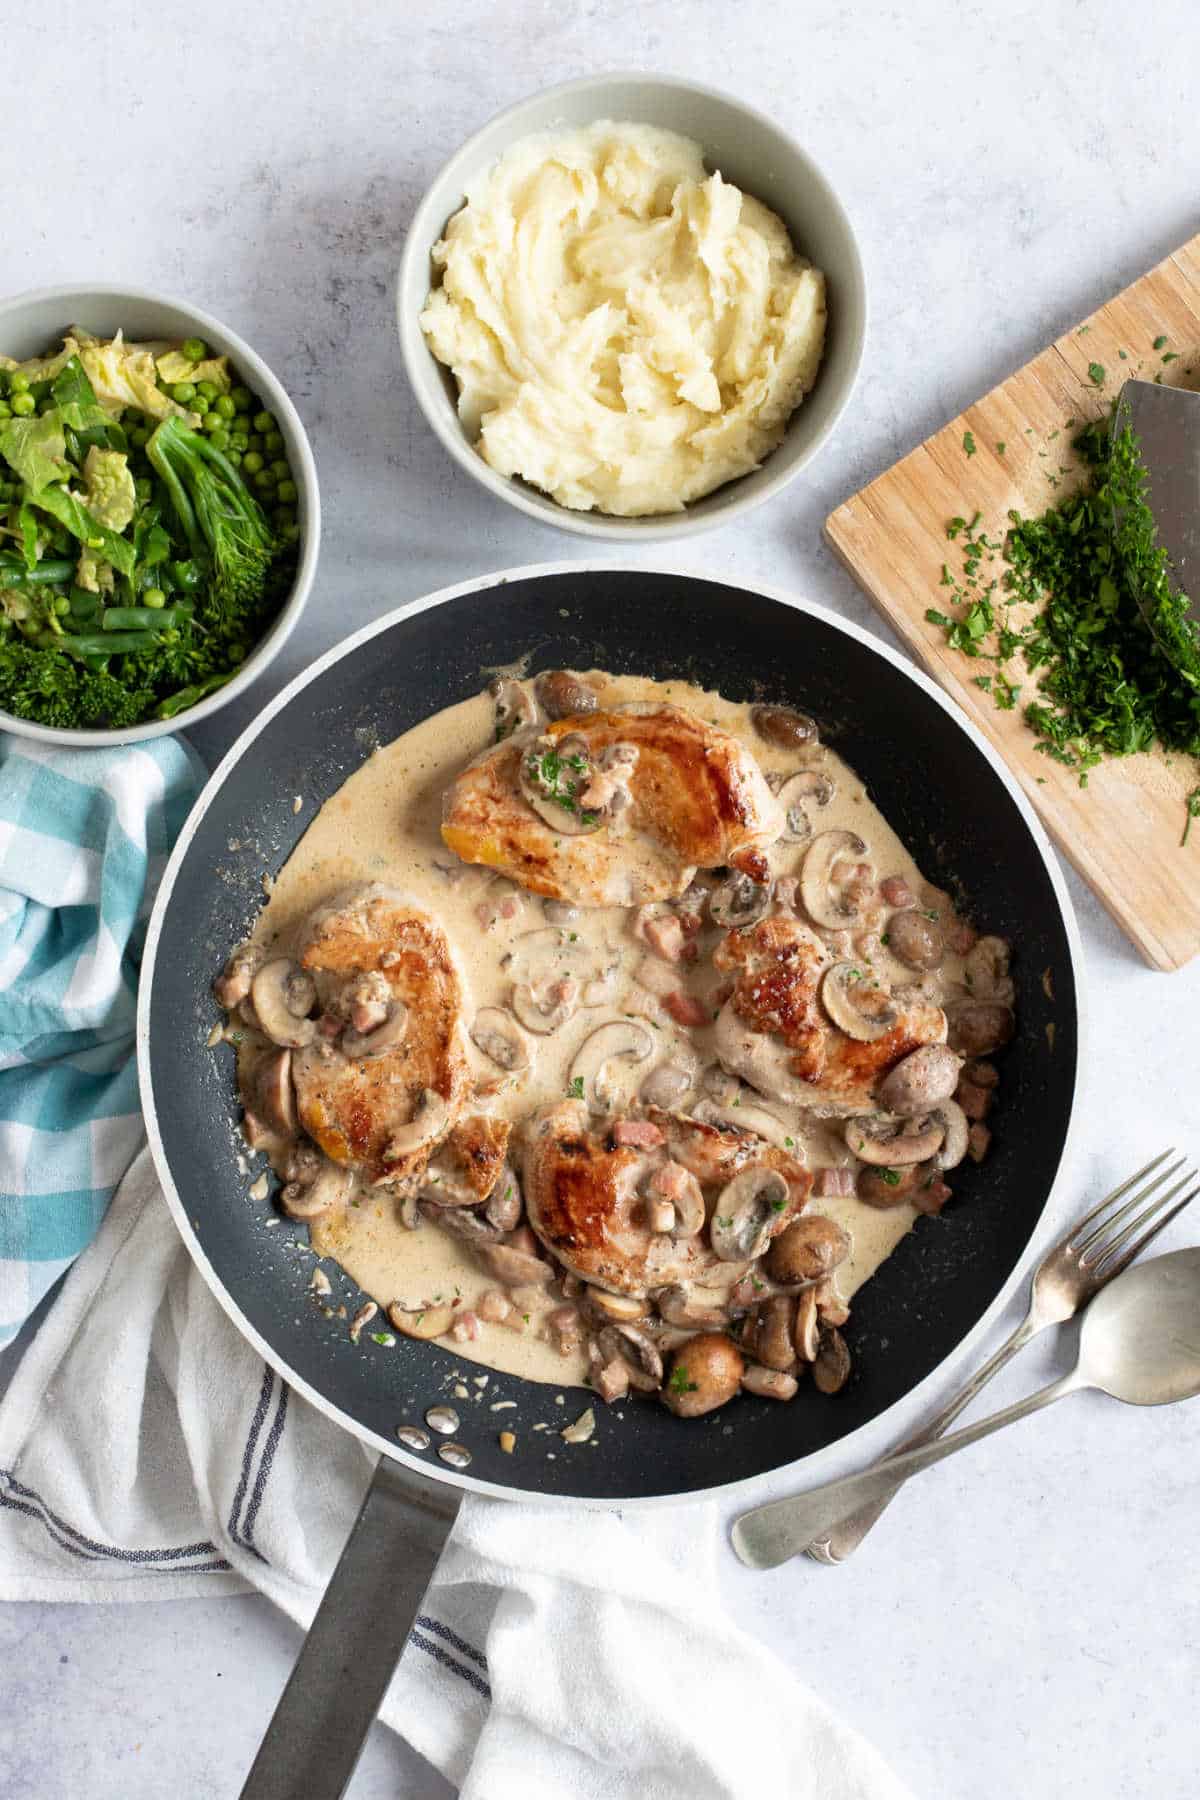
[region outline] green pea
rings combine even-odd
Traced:
[[[249,448],[253,451],[261,453],[265,448],[265,440],[261,433],[251,433],[248,440]]]
[[[71,604],[67,595],[58,595],[53,598],[52,609],[55,615],[61,617],[66,615],[71,609]]]
[[[162,588],[154,587],[144,591],[141,597],[142,604],[148,608],[157,610],[166,606],[166,594]]]
[[[146,428],[136,428],[130,434],[130,442],[134,448],[144,448],[149,439],[150,433]]]
[[[229,394],[222,394],[215,400],[215,410],[225,419],[232,419],[236,413],[236,407],[232,398]]]
[[[175,643],[179,641],[180,634],[177,629],[171,628],[163,633],[163,640],[169,643]]]
[[[231,448],[226,451],[227,458],[234,467],[240,467],[242,463],[242,453],[235,448]]]
[[[255,487],[265,493],[275,488],[277,480],[269,470],[264,469],[255,473],[253,478]]]
[[[264,434],[276,429],[276,422],[274,417],[269,411],[263,410],[255,414],[253,422],[255,431]]]
[[[276,429],[265,434],[264,443],[267,450],[275,454],[282,452],[284,448],[284,439],[282,434]]]
[[[225,422],[214,406],[210,408],[204,419],[203,429],[210,434],[219,430],[225,430]]]
[[[189,337],[182,342],[181,352],[186,359],[194,363],[200,363],[208,358],[208,348],[204,341],[196,337]]]
[[[296,502],[298,495],[298,490],[294,481],[289,478],[285,478],[278,481],[277,495],[280,502],[290,506]]]
[[[193,382],[183,381],[174,384],[171,390],[171,398],[181,406],[190,406],[195,399],[197,390]]]
[[[9,376],[9,390],[11,394],[16,395],[28,392],[30,387],[30,377],[21,370],[13,370]]]
[[[206,415],[209,409],[209,400],[198,392],[190,403],[190,410],[202,417]]]
[[[277,481],[289,480],[291,474],[290,467],[285,460],[280,459],[270,463],[269,467],[271,472]]]
[[[210,442],[213,448],[221,452],[227,452],[229,445],[229,434],[222,426],[219,416],[216,417],[216,423],[215,427],[210,423],[215,416],[210,414],[205,426],[210,432]]]
[[[234,429],[230,438],[231,447],[240,453],[244,453],[250,447],[249,438],[245,433]]]
[[[26,391],[19,391],[13,395],[10,403],[11,413],[18,417],[25,417],[35,413],[35,402],[33,396]]]
[[[252,449],[244,453],[242,465],[247,474],[256,474],[263,469],[263,457],[257,450]]]
[[[0,399],[0,418],[12,417],[12,410],[8,400]]]
[[[253,404],[253,398],[249,390],[243,386],[237,385],[232,390],[230,396],[238,413],[247,413],[251,411]]]
[[[197,392],[205,397],[211,404],[220,396],[220,390],[217,384],[205,378],[197,384]]]

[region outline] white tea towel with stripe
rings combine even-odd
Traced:
[[[142,1138],[134,1061],[135,991],[144,930],[162,867],[204,776],[199,762],[182,742],[171,738],[109,749],[65,750],[0,732],[0,1345],[11,1338],[60,1274],[90,1241]]]
[[[768,1652],[723,1617],[717,1594],[715,1509],[704,1505],[626,1513],[498,1503],[468,1496],[383,1707],[383,1716],[472,1800],[728,1800],[767,1793],[799,1800],[905,1800],[905,1792],[874,1751]],[[309,1622],[368,1483],[372,1459],[356,1441],[289,1391],[236,1332],[189,1261],[143,1151],[123,1184],[93,1245],[77,1263],[0,1404],[0,1599],[160,1599],[258,1588],[300,1624]]]

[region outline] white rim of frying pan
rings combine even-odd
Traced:
[[[954,1349],[914,1387],[862,1426],[822,1449],[768,1471],[680,1494],[597,1499],[551,1494],[484,1481],[406,1453],[398,1443],[362,1426],[294,1372],[234,1303],[194,1232],[171,1175],[155,1111],[149,1035],[149,1012],[156,954],[164,918],[183,859],[208,806],[260,732],[292,699],[342,658],[405,618],[488,587],[551,576],[614,572],[702,580],[756,594],[813,617],[860,642],[923,690],[983,754],[1018,808],[1046,868],[1064,926],[1072,967],[1077,1013],[1077,1062],[1067,1129],[1058,1167],[1030,1236],[1031,1245],[1070,1164],[1078,1122],[1079,1077],[1085,1056],[1086,1030],[1082,947],[1072,903],[1048,838],[1016,781],[984,736],[931,679],[896,650],[822,606],[798,598],[771,584],[732,581],[709,573],[609,561],[563,560],[512,567],[459,582],[400,606],[333,647],[281,691],[239,737],[212,774],[185,823],[162,878],[148,930],[139,983],[137,1047],[141,1099],[152,1157],[175,1224],[212,1293],[242,1335],[293,1389],[317,1409],[361,1440],[421,1477],[493,1498],[595,1508],[681,1504],[718,1494],[726,1497],[799,1469],[817,1476],[824,1458],[843,1455],[854,1439],[911,1403],[970,1351],[996,1319],[1025,1275],[1028,1246],[992,1303]]]

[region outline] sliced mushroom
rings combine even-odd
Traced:
[[[834,1394],[844,1386],[851,1372],[851,1360],[849,1350],[839,1330],[833,1327],[822,1330],[819,1350],[813,1366],[813,1379],[818,1390],[826,1394]]]
[[[445,1100],[435,1090],[426,1088],[410,1121],[393,1132],[387,1147],[387,1157],[391,1160],[398,1160],[436,1141],[445,1131],[449,1122],[449,1109]]]
[[[651,1071],[642,1083],[639,1092],[639,1097],[644,1104],[657,1106],[668,1110],[678,1105],[694,1084],[691,1072],[678,1063],[669,1062],[661,1064]]]
[[[722,1328],[729,1323],[729,1309],[714,1295],[684,1284],[678,1284],[663,1290],[656,1297],[657,1309],[662,1319],[669,1324],[681,1328]]]
[[[797,1304],[793,1335],[793,1340],[796,1353],[804,1362],[813,1363],[818,1353],[820,1338],[820,1329],[816,1288],[805,1289],[799,1297]]]
[[[865,1116],[848,1119],[844,1128],[844,1139],[851,1151],[864,1162],[874,1166],[896,1168],[918,1163],[930,1159],[941,1146],[945,1133],[943,1125],[934,1118],[910,1121],[904,1129],[894,1117]]]
[[[673,1202],[650,1194],[645,1201],[645,1219],[648,1230],[657,1235],[668,1235],[676,1230],[676,1213]]]
[[[713,1097],[718,1104],[726,1105],[739,1095],[741,1084],[737,1076],[731,1074],[718,1064],[713,1064],[705,1071],[701,1084],[705,1092]]]
[[[985,935],[977,940],[966,956],[964,963],[964,980],[973,997],[982,1000],[991,1000],[1011,1007],[1015,991],[1009,972],[1011,952],[1007,941],[995,935]]]
[[[551,1035],[569,1020],[577,1010],[579,1001],[579,984],[567,976],[553,983],[546,997],[548,1004],[544,1004],[531,985],[523,983],[514,986],[512,997],[512,1009],[520,1023],[536,1035],[544,1036]]]
[[[692,1110],[692,1116],[702,1123],[725,1126],[747,1133],[751,1133],[780,1148],[795,1148],[795,1138],[784,1123],[774,1113],[744,1097],[752,1090],[744,1089],[737,1091],[735,1083],[735,1097],[723,1103],[711,1100],[700,1101]]]
[[[962,1064],[959,1056],[945,1045],[927,1044],[914,1051],[895,1065],[877,1087],[876,1094],[881,1106],[892,1113],[907,1116],[927,1113],[953,1095],[958,1084]]]
[[[534,690],[538,700],[549,719],[554,720],[581,715],[595,711],[599,702],[595,688],[581,677],[567,670],[544,671],[535,679]]]
[[[291,1136],[295,1132],[297,1123],[295,1099],[291,1068],[292,1052],[285,1048],[278,1048],[263,1058],[255,1073],[254,1090],[263,1118],[270,1129],[283,1137]]]
[[[505,1008],[487,1007],[477,1012],[470,1028],[471,1040],[481,1052],[499,1067],[511,1073],[528,1069],[531,1059],[530,1044],[512,1014]]]
[[[720,1333],[705,1333],[691,1339],[674,1353],[669,1374],[661,1395],[663,1402],[678,1416],[687,1418],[701,1416],[723,1405],[736,1394],[745,1371],[745,1360],[741,1352],[728,1336]]]
[[[709,908],[712,919],[724,929],[740,929],[758,922],[768,911],[773,897],[773,883],[769,881],[758,883],[742,872],[730,875],[709,893]]]
[[[783,1175],[763,1164],[751,1163],[737,1173],[719,1195],[710,1223],[710,1239],[713,1251],[721,1260],[731,1262],[752,1261],[763,1253],[788,1204],[789,1190]]]
[[[814,840],[805,857],[800,876],[800,893],[805,910],[815,923],[830,929],[851,929],[864,923],[863,906],[854,899],[841,882],[834,879],[835,866],[844,859],[862,860],[867,854],[867,846],[861,837],[847,829],[822,832]]]
[[[933,1158],[933,1167],[940,1172],[956,1168],[962,1162],[968,1151],[970,1127],[964,1109],[954,1100],[947,1097],[937,1107],[934,1116],[944,1128],[944,1137],[942,1145]]]
[[[740,1386],[748,1393],[781,1401],[791,1400],[799,1389],[796,1375],[751,1363],[746,1366]]]
[[[784,749],[794,749],[814,746],[818,741],[818,727],[811,717],[795,709],[780,705],[759,704],[751,707],[751,719],[755,729],[766,741]]]
[[[646,1316],[648,1308],[644,1299],[622,1294],[614,1294],[592,1286],[587,1286],[586,1297],[589,1305],[605,1319],[623,1323],[633,1322]]]
[[[510,1244],[490,1244],[481,1247],[480,1256],[488,1270],[505,1286],[518,1286],[526,1284],[546,1285],[553,1279],[555,1272],[553,1266],[531,1253],[514,1247]]]
[[[794,1220],[770,1245],[766,1259],[766,1270],[772,1280],[786,1287],[807,1286],[819,1283],[847,1258],[851,1249],[851,1237],[836,1221],[817,1213],[811,1213]]]
[[[834,797],[835,786],[828,776],[814,769],[805,769],[787,777],[777,789],[777,798],[785,813],[785,828],[781,835],[785,843],[804,843],[812,836],[813,830],[809,809],[826,807]]]
[[[869,979],[861,967],[853,962],[837,962],[826,971],[821,984],[821,1000],[832,1022],[848,1036],[861,1042],[874,1042],[884,1036],[895,1026],[898,1014],[890,996],[877,982]]]
[[[403,1334],[412,1338],[427,1341],[437,1338],[450,1329],[454,1319],[454,1308],[447,1305],[442,1305],[414,1308],[405,1307],[397,1300],[387,1306],[387,1316],[392,1325]]]
[[[608,1064],[618,1059],[635,1064],[650,1058],[655,1046],[654,1036],[648,1028],[632,1019],[605,1023],[584,1040],[571,1065],[569,1073],[569,1091],[584,1098],[592,1112],[601,1114],[611,1109],[616,1096],[610,1084]]]
[[[660,1387],[663,1377],[662,1357],[652,1338],[634,1323],[614,1323],[604,1326],[597,1336],[597,1346],[605,1363],[617,1358],[624,1362],[632,1386],[643,1392],[652,1392]]]
[[[940,924],[919,908],[908,907],[893,914],[887,924],[887,947],[893,956],[910,968],[919,971],[931,971],[940,967],[945,958],[945,940]]]
[[[440,1228],[478,1247],[497,1243],[504,1233],[487,1218],[485,1209],[439,1205],[425,1194],[420,1197],[420,1212]]]
[[[483,1208],[488,1224],[500,1232],[510,1232],[516,1228],[520,1219],[523,1203],[522,1193],[515,1174],[509,1166],[505,1164]]]
[[[497,677],[490,685],[489,691],[494,701],[495,735],[497,743],[508,737],[516,730],[536,724],[538,716],[534,700],[522,683],[510,677]]]
[[[750,1316],[743,1338],[744,1347],[761,1363],[774,1370],[787,1371],[793,1367],[796,1354],[793,1342],[795,1301],[787,1295],[777,1295],[763,1301]]]
[[[352,1173],[327,1159],[322,1159],[314,1178],[307,1182],[290,1181],[280,1192],[280,1203],[286,1213],[295,1220],[309,1221],[316,1219],[343,1206],[350,1195],[353,1178]]]
[[[408,1030],[409,1014],[407,1006],[397,1000],[390,1000],[385,1018],[371,1030],[361,1032],[350,1029],[344,1031],[341,1041],[342,1052],[352,1061],[374,1059],[396,1048],[404,1039]]]
[[[262,960],[262,952],[258,947],[243,943],[232,953],[221,974],[213,983],[213,991],[219,1005],[230,1011],[247,997],[250,991],[253,977]]]
[[[315,987],[311,977],[289,958],[275,958],[262,965],[254,975],[251,985],[251,999],[261,1030],[278,1045],[290,1048],[303,1048],[312,1042],[316,1029],[315,1022],[306,1016],[315,1001]]]

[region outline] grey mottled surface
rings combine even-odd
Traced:
[[[323,2],[140,6],[5,8],[0,292],[95,277],[189,294],[250,338],[287,382],[311,432],[324,490],[326,546],[309,614],[271,678],[196,736],[212,759],[274,687],[351,628],[432,587],[503,565],[581,554],[579,543],[500,509],[457,473],[414,414],[398,367],[389,292],[407,221],[433,169],[491,112],[548,82],[609,68],[661,69],[727,86],[779,117],[823,164],[857,220],[867,264],[874,322],[861,390],[835,441],[797,487],[745,522],[658,556],[673,565],[786,584],[880,630],[861,597],[819,544],[827,509],[1196,228],[1196,15],[1191,0],[948,6],[932,0],[882,7],[716,0],[514,0],[421,8]],[[1200,1741],[1196,1711],[1199,1408],[1135,1414],[1086,1398],[1042,1416],[921,1480],[853,1565],[836,1574],[802,1564],[762,1579],[725,1560],[724,1595],[733,1613],[874,1738],[920,1796],[1099,1800],[1193,1792]],[[234,1795],[294,1650],[294,1633],[256,1599],[167,1606],[0,1609],[0,1791],[5,1799]],[[1200,1149],[1193,1061],[1200,973],[1152,976],[1074,880],[1089,962],[1094,1035],[1077,1190],[1101,1187],[1168,1138]],[[353,1792],[357,1800],[448,1791],[406,1748],[377,1729]],[[1008,1400],[1050,1365],[1036,1350],[996,1391]]]

